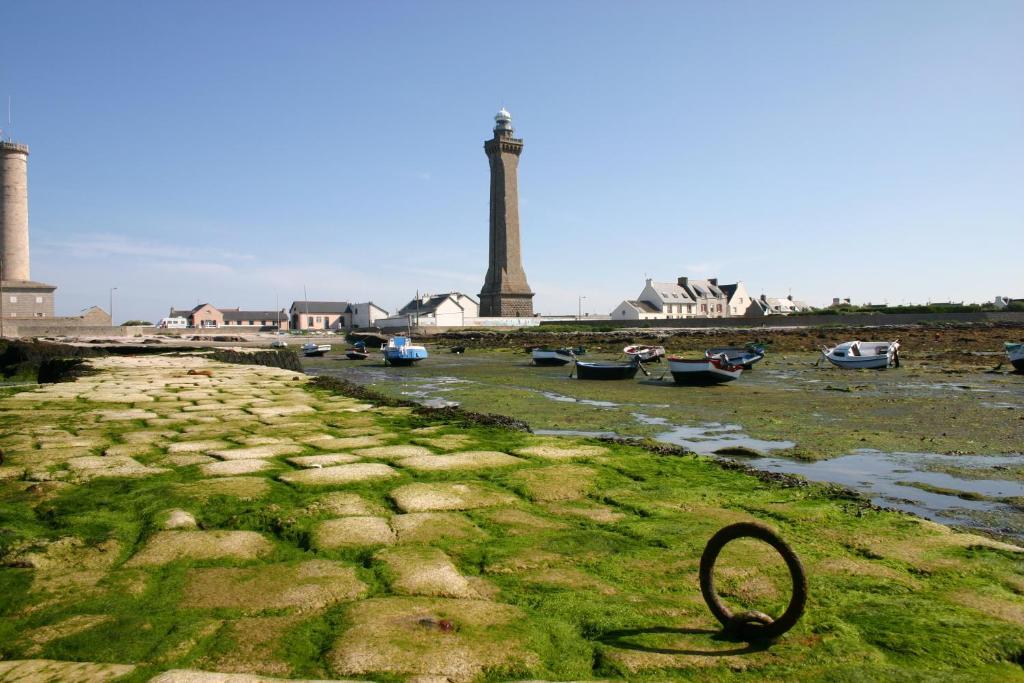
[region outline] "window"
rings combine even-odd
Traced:
[[[39,296],[37,296],[35,300],[36,303],[38,304],[42,304],[43,302],[43,297]]]
[[[311,327],[314,325],[314,321],[312,316],[309,316],[307,322],[307,327]]]
[[[17,300],[17,296],[13,295],[12,294],[9,298],[9,302],[12,303],[17,303],[18,299]]]

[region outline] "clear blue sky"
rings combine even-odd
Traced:
[[[248,308],[287,306],[307,288],[310,299],[374,300],[390,310],[419,291],[479,291],[486,270],[488,170],[482,147],[499,106],[508,107],[525,145],[520,167],[523,261],[541,313],[575,312],[580,294],[586,310],[602,314],[641,291],[645,275],[667,281],[684,274],[745,281],[753,294],[793,295],[820,305],[839,295],[861,301],[989,300],[997,294],[1024,295],[1024,1],[690,2],[63,2],[6,0],[0,8],[0,94],[14,97],[14,138],[29,144],[33,278],[58,284],[58,313],[107,304],[108,289],[116,285],[115,317],[155,318],[198,301]]]

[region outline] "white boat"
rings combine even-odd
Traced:
[[[661,346],[639,345],[631,345],[623,348],[623,353],[631,357],[636,356],[643,362],[660,362],[662,357],[666,355],[665,347]]]
[[[724,383],[738,379],[743,371],[743,366],[730,364],[725,354],[720,354],[715,356],[698,359],[686,359],[672,355],[667,358],[669,370],[675,382],[681,385],[706,386]]]
[[[573,361],[575,357],[573,350],[568,348],[539,348],[532,349],[531,354],[534,364],[540,366],[564,365]]]
[[[884,369],[888,367],[899,367],[899,358],[898,351],[900,344],[898,339],[893,341],[862,341],[858,340],[846,342],[830,348],[823,348],[822,353],[827,360],[837,367],[851,369]]]
[[[1005,347],[1006,353],[1009,360],[1015,369],[1020,372],[1024,372],[1024,343],[1012,343],[1006,342]]]
[[[313,357],[322,356],[330,351],[332,347],[328,344],[317,344],[313,342],[308,342],[301,347],[301,349],[304,355],[308,357]]]

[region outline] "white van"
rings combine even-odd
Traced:
[[[183,329],[188,328],[187,319],[183,317],[170,317],[161,319],[161,320],[157,326],[158,328],[173,329]]]

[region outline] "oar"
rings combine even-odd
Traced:
[[[644,373],[645,376],[650,377],[650,373],[646,370],[641,362],[638,362],[638,366],[640,370]]]

